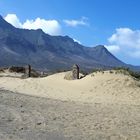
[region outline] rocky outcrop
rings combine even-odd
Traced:
[[[65,76],[64,79],[69,80],[74,80],[79,79],[79,66],[75,64],[74,64],[72,68],[72,71],[68,72]]]
[[[25,73],[25,68],[24,67],[12,66],[8,68],[9,72],[24,73]]]
[[[14,66],[13,66],[6,68],[0,68],[0,72],[5,72],[7,69],[10,73],[14,73],[12,72],[17,73],[22,73],[22,75],[23,73],[22,78],[35,77],[40,77],[41,74],[39,73],[35,70],[31,68],[31,65],[28,65],[24,67]]]

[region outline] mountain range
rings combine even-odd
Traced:
[[[0,64],[1,67],[5,67],[13,65],[19,65],[21,66],[29,64],[36,69],[40,70],[49,71],[53,71],[57,70],[68,69],[74,64],[78,64],[82,69],[91,70],[95,68],[103,68],[108,69],[114,67],[128,67],[135,70],[140,70],[140,66],[134,66],[126,64],[118,59],[107,50],[103,45],[99,45],[94,47],[87,47],[80,44],[68,36],[52,36],[43,32],[41,29],[34,30],[22,29],[16,28],[4,20],[2,16],[0,16],[0,57],[1,55]]]

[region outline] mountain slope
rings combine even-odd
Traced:
[[[105,47],[101,45],[94,47],[86,47],[81,45],[76,42],[71,38],[67,36],[51,36],[47,34],[44,33],[41,29],[35,30],[19,29],[14,27],[8,23],[0,16],[0,55],[2,59],[0,59],[0,66],[21,65],[31,64],[34,67],[38,69],[48,70],[65,69],[69,68],[75,63],[79,64],[81,68],[86,69],[93,69],[94,67],[99,68],[108,68],[116,66],[128,66],[119,60],[108,51]]]

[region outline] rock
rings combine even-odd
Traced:
[[[79,79],[79,66],[75,64],[74,64],[72,68],[72,72],[74,80],[75,79]]]
[[[30,75],[32,77],[40,77],[40,75],[36,70],[32,69]]]
[[[31,66],[29,65],[27,65],[25,69],[25,74],[28,76],[26,77],[31,77]]]
[[[31,68],[31,65],[27,65],[25,68],[25,73],[21,78],[35,77],[40,77],[40,74],[38,72]]]
[[[68,72],[65,76],[64,79],[68,80],[72,80],[79,79],[79,69],[78,65],[74,64],[72,68],[72,71]]]
[[[73,76],[72,71],[68,72],[67,72],[64,78],[64,79],[69,80],[74,80]]]
[[[0,72],[1,73],[5,72],[4,71],[1,67]]]
[[[37,125],[41,125],[43,123],[39,122],[38,121]]]
[[[24,73],[25,72],[25,68],[24,67],[12,66],[8,68],[10,73],[11,72]]]

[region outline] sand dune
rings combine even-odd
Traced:
[[[127,75],[121,74],[109,73],[111,72],[107,71],[104,73],[100,72],[92,74],[89,75],[81,79],[77,80],[65,80],[64,77],[66,73],[59,73],[43,78],[32,78],[24,79],[8,77],[0,77],[0,87],[4,89],[7,89],[14,92],[22,93],[35,96],[44,97],[55,99],[57,99],[67,101],[75,101],[93,103],[95,102],[100,103],[105,103],[130,104],[139,105],[140,103],[140,81],[136,81],[131,77]]]
[[[140,138],[140,81],[135,81],[132,77],[128,75],[111,73],[109,71],[103,72],[105,73],[100,72],[88,75],[82,79],[69,81],[64,79],[65,73],[59,73],[43,78],[33,78],[23,79],[11,77],[0,77],[0,140],[72,140],[139,140]]]

